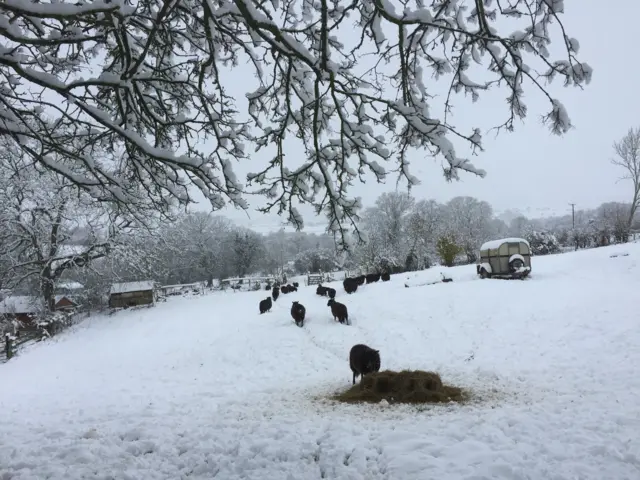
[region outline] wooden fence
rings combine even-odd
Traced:
[[[307,274],[307,285],[317,285],[325,282],[329,282],[334,281],[334,276],[330,273],[322,273],[318,274]]]
[[[307,276],[307,285],[315,285],[319,284],[323,282],[323,275],[321,274],[311,274]]]
[[[0,363],[4,363],[14,357],[21,350],[28,345],[33,344],[54,336],[69,327],[76,324],[90,316],[90,311],[75,312],[61,321],[51,322],[38,325],[19,328],[14,334],[6,333],[3,340],[3,344],[0,348]]]

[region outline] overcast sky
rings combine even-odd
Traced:
[[[565,89],[559,81],[549,88],[551,95],[560,99],[568,110],[575,128],[563,137],[553,136],[539,119],[548,110],[544,98],[529,83],[525,88],[525,101],[530,111],[524,124],[518,124],[514,133],[500,133],[497,138],[486,130],[506,119],[505,90],[485,94],[476,105],[460,97],[453,122],[468,131],[471,126],[480,126],[484,135],[485,151],[472,159],[476,166],[488,171],[484,180],[462,172],[460,182],[447,183],[443,178],[440,163],[417,152],[412,155],[412,171],[423,183],[412,190],[415,198],[433,198],[442,202],[459,195],[469,195],[490,202],[496,211],[518,209],[530,216],[570,213],[570,202],[576,203],[577,208],[592,208],[606,201],[628,201],[631,185],[617,181],[622,172],[609,162],[613,154],[612,143],[622,137],[630,127],[640,126],[640,98],[637,87],[638,79],[636,62],[631,54],[634,50],[636,21],[640,13],[640,3],[635,0],[616,0],[616,11],[621,13],[614,21],[603,22],[602,3],[595,0],[566,0],[563,21],[568,35],[579,40],[581,47],[579,58],[594,68],[593,81],[582,91],[572,87]],[[221,214],[263,230],[277,227],[282,220],[275,216],[266,217],[252,210],[247,213],[226,208]],[[349,194],[361,196],[365,205],[372,204],[380,193],[396,189],[395,178],[390,177],[384,186],[373,182],[354,185]],[[247,172],[257,170],[266,157],[256,154],[250,163],[234,167],[238,176],[244,178]],[[243,81],[247,74],[239,68],[232,73],[238,77],[237,98],[241,98],[247,89]],[[426,83],[442,94],[446,85],[427,78]],[[304,221],[310,226],[324,220],[307,214]],[[293,145],[287,155],[287,162],[299,153]],[[459,155],[468,155],[464,145],[457,146]],[[434,111],[433,116],[440,116],[440,112]],[[207,209],[206,203],[197,208]]]

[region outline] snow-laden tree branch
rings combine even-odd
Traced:
[[[419,181],[408,171],[411,155],[442,158],[447,179],[457,179],[459,170],[482,176],[485,172],[457,154],[453,142],[461,139],[475,148],[482,148],[480,129],[462,133],[451,121],[449,111],[455,93],[470,94],[474,100],[491,87],[507,89],[508,103],[506,119],[498,128],[512,129],[515,118],[525,118],[524,89],[528,85],[548,100],[549,111],[545,119],[553,132],[560,134],[571,128],[570,120],[562,104],[545,90],[545,82],[561,77],[567,85],[581,86],[591,79],[591,68],[577,60],[578,42],[566,34],[560,18],[565,6],[563,0],[431,0],[186,0],[182,1],[136,0],[103,0],[72,2],[34,3],[23,0],[4,0],[0,5],[0,132],[14,137],[38,163],[65,176],[97,198],[132,204],[149,204],[161,209],[192,202],[188,185],[195,184],[217,209],[228,203],[247,209],[248,186],[269,200],[262,210],[286,213],[291,224],[303,226],[295,203],[308,203],[327,215],[331,231],[342,233],[357,220],[360,201],[348,196],[348,186],[370,173],[379,182],[393,171],[413,185]],[[246,142],[276,150],[266,168],[249,175],[246,184],[235,177],[232,162],[248,160]],[[238,79],[230,68],[247,63],[255,75],[258,88],[248,94],[248,112],[240,112],[230,88]],[[440,116],[430,110],[429,75],[450,85],[444,112]],[[305,158],[286,160],[291,140],[304,144]],[[548,49],[552,39],[561,43],[563,54],[554,60]],[[474,79],[473,64],[479,65],[484,77]],[[504,31],[509,23],[519,24],[520,31]]]

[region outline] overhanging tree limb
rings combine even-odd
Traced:
[[[476,100],[483,91],[507,86],[508,118],[496,128],[513,129],[515,119],[528,114],[522,97],[527,82],[547,100],[550,107],[545,119],[553,132],[561,135],[572,126],[563,105],[546,90],[542,82],[559,77],[568,85],[580,86],[590,81],[591,68],[576,58],[579,43],[567,35],[560,21],[562,2],[516,0],[507,7],[478,0],[387,1],[375,0],[324,1],[272,0],[140,0],[132,4],[125,0],[48,4],[7,1],[0,3],[0,14],[9,19],[0,29],[0,134],[13,136],[37,163],[64,176],[96,198],[121,204],[131,211],[146,207],[164,212],[194,202],[190,186],[195,185],[217,210],[228,204],[248,209],[247,193],[268,197],[266,210],[288,215],[289,222],[300,227],[303,223],[295,204],[308,204],[327,216],[329,227],[346,246],[345,231],[358,220],[359,199],[349,197],[349,187],[369,174],[381,183],[392,171],[411,186],[420,181],[410,173],[410,160],[427,156],[441,159],[446,179],[457,179],[460,171],[482,176],[485,172],[457,153],[453,143],[462,140],[474,149],[483,149],[480,129],[462,133],[451,120],[454,95],[462,93]],[[244,181],[236,177],[232,163],[248,161],[249,142],[259,150],[278,145],[276,157]],[[230,68],[245,63],[255,76],[256,88],[247,94],[248,112],[240,112],[231,89],[237,80]],[[443,113],[434,114],[427,81],[428,70],[450,81]],[[305,149],[302,158],[285,161],[288,146],[293,140]],[[552,58],[547,47],[556,36],[564,48],[560,59]],[[481,65],[490,76],[474,81],[470,66]],[[508,17],[522,29],[508,33],[499,19]]]

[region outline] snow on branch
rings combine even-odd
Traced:
[[[581,86],[591,81],[591,67],[577,60],[579,41],[568,36],[560,20],[565,4],[560,0],[513,0],[507,3],[476,0],[316,0],[186,0],[180,1],[126,0],[37,3],[24,0],[6,0],[0,6],[0,134],[12,135],[38,164],[62,174],[96,198],[163,209],[192,202],[189,186],[195,184],[217,209],[228,203],[246,209],[248,186],[268,200],[263,210],[287,214],[289,222],[301,228],[303,221],[294,204],[309,203],[329,218],[329,230],[343,235],[359,219],[360,199],[349,197],[348,187],[368,174],[382,183],[392,171],[413,186],[420,181],[410,173],[410,157],[418,155],[442,159],[446,178],[457,180],[460,170],[484,177],[484,171],[456,153],[453,142],[463,140],[475,149],[483,149],[480,129],[462,133],[449,119],[454,95],[462,93],[475,99],[491,88],[506,88],[508,98],[507,120],[496,128],[513,129],[514,120],[528,114],[523,99],[525,85],[536,89],[548,100],[549,113],[544,117],[553,133],[562,134],[572,126],[563,104],[546,91],[545,82],[561,77],[566,85]],[[249,160],[245,144],[251,141],[258,150],[275,147],[276,152],[265,168],[249,175],[245,183],[235,176],[232,162]],[[245,63],[254,71],[259,87],[247,94],[248,112],[240,112],[230,87],[237,79],[230,68]],[[447,81],[449,93],[441,116],[431,111],[427,74],[433,73],[433,80]],[[305,156],[290,163],[284,160],[290,139],[304,144]],[[562,58],[552,59],[548,47],[553,39],[564,45]],[[505,32],[505,16],[522,29]],[[483,67],[483,78],[473,78],[473,64]]]

